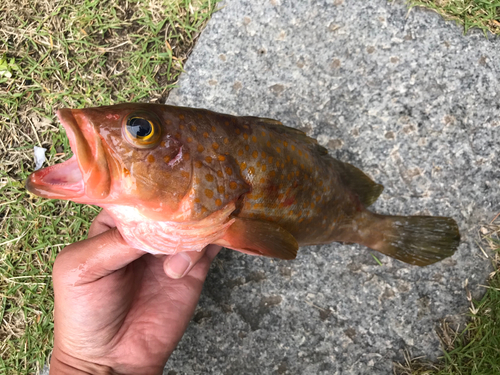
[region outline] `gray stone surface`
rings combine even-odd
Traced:
[[[436,325],[444,317],[457,321],[469,309],[464,284],[467,279],[471,292],[478,297],[491,265],[476,245],[478,225],[492,218],[500,209],[500,172],[497,161],[500,150],[500,83],[500,39],[474,32],[464,37],[461,28],[431,12],[415,9],[410,12],[401,1],[326,1],[232,0],[213,17],[190,58],[177,90],[172,93],[167,103],[211,109],[231,114],[263,116],[279,119],[287,125],[302,129],[332,151],[331,155],[360,167],[386,188],[373,210],[389,214],[428,214],[454,217],[459,223],[464,241],[453,258],[426,268],[411,267],[359,246],[335,244],[302,248],[295,262],[252,257],[226,250],[217,259],[208,278],[194,319],[167,366],[165,374],[391,374],[392,360],[401,360],[406,347],[415,355],[434,357],[440,354]],[[381,267],[374,261],[372,252],[384,263]]]

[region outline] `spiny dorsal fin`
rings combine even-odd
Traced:
[[[321,155],[325,155],[328,154],[328,150],[322,146],[317,143],[317,140],[310,137],[302,131],[294,128],[283,125],[280,121],[272,119],[254,117],[252,118],[247,118],[261,124],[279,134],[291,137],[293,139],[308,145],[311,151],[317,152]]]

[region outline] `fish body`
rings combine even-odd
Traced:
[[[60,109],[57,115],[66,130],[74,156],[66,162],[33,173],[27,180],[27,189],[41,197],[64,199],[101,206],[113,216],[122,235],[133,246],[149,252],[171,254],[181,251],[198,251],[208,244],[215,243],[249,254],[270,256],[285,259],[294,259],[299,246],[328,243],[335,241],[359,243],[411,264],[427,265],[452,255],[459,243],[458,227],[453,219],[440,217],[402,217],[378,215],[366,209],[378,198],[383,189],[357,168],[328,156],[328,151],[301,131],[285,126],[276,120],[254,117],[238,117],[199,109],[150,104],[129,103],[111,106],[82,109]]]

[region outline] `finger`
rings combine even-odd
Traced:
[[[58,275],[64,277],[65,281],[74,285],[79,285],[91,282],[108,275],[124,267],[146,253],[143,251],[130,247],[123,238],[117,229],[114,228],[86,240],[74,243],[63,249],[56,259],[53,272]]]
[[[183,277],[191,271],[191,270],[201,259],[206,258],[209,264],[210,264],[222,247],[215,245],[209,245],[199,252],[195,251],[187,252],[181,252],[167,258],[164,263],[164,270],[166,275],[174,279],[178,279]]]
[[[91,238],[108,230],[112,228],[116,227],[114,220],[104,208],[96,217],[92,223],[89,230],[88,234],[88,238]]]

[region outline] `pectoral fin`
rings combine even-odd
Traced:
[[[227,231],[222,239],[215,243],[247,254],[264,256],[290,260],[296,257],[298,249],[298,244],[295,238],[287,231],[280,226],[274,223],[266,221],[238,218],[235,221]]]

